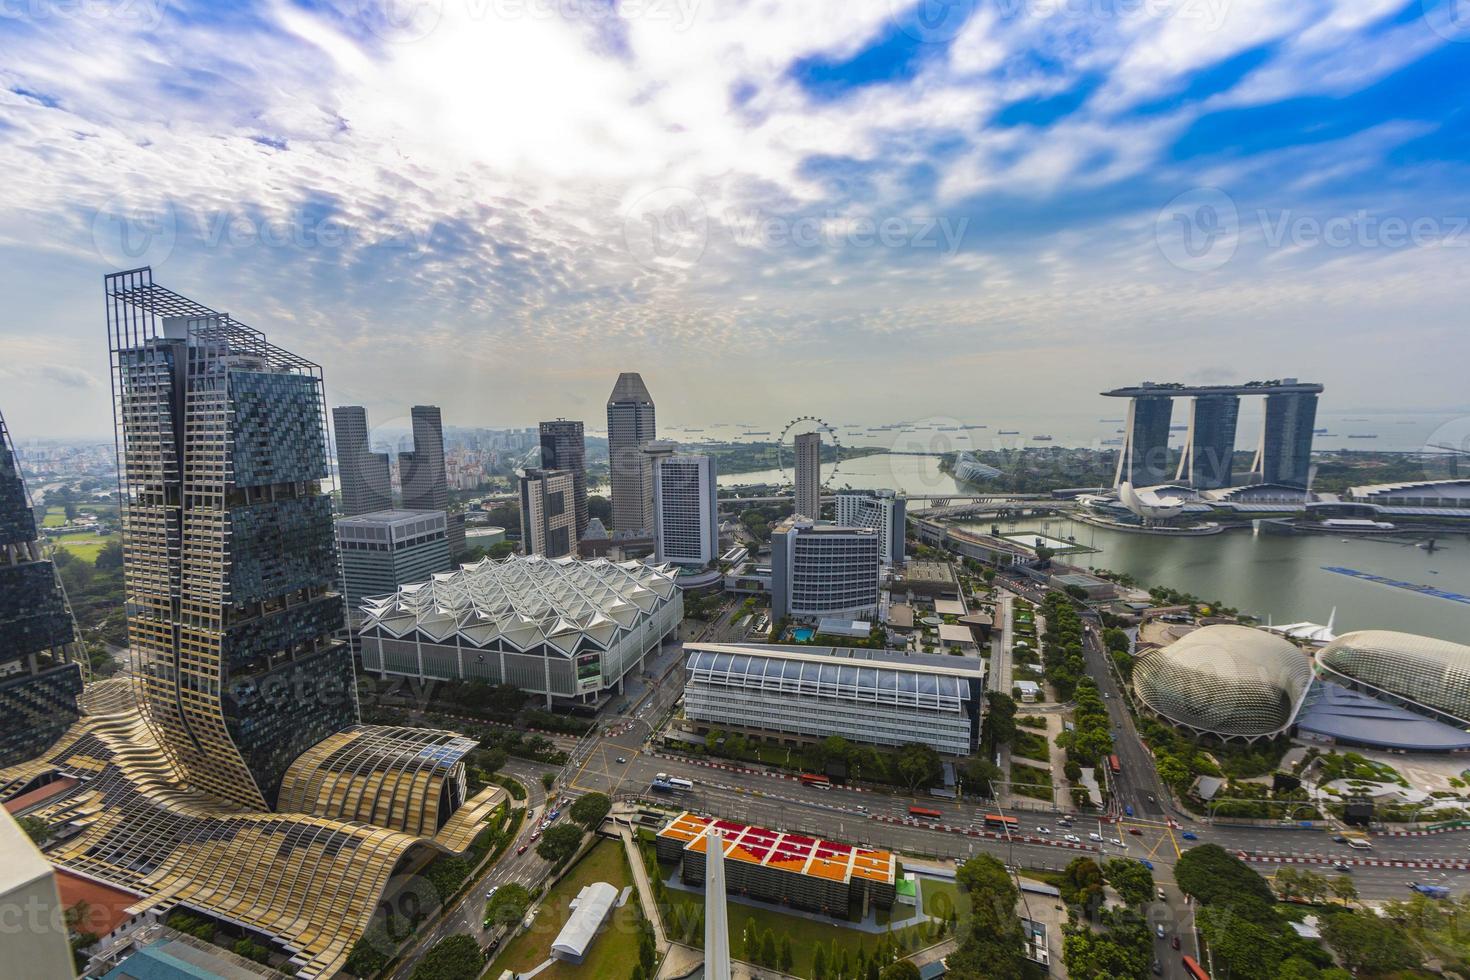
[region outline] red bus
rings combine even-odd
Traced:
[[[1019,823],[1018,818],[994,814],[987,814],[984,818],[984,823],[987,828],[994,829],[1003,829],[1009,832],[1014,832],[1019,830]]]
[[[801,784],[809,786],[818,786],[824,788],[830,788],[830,779],[826,776],[811,774],[802,774],[800,777]]]
[[[1205,972],[1193,958],[1185,954],[1182,958],[1183,967],[1193,980],[1210,980],[1209,974]]]
[[[910,816],[932,819],[940,819],[943,815],[939,811],[927,808],[916,806],[911,806],[909,810]]]
[[[1120,774],[1121,770],[1120,762],[1118,757],[1115,753],[1108,757],[1109,766],[1111,773],[1115,775]]]

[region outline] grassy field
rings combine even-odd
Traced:
[[[57,507],[48,507],[42,523],[43,527],[59,527],[65,524],[66,520],[63,508]]]
[[[101,536],[89,531],[82,531],[51,537],[51,542],[57,547],[67,550],[80,559],[89,562],[94,561],[97,555],[114,536]]]
[[[1049,762],[1049,746],[1045,735],[1022,729],[1018,729],[1012,745],[1012,755],[1044,762]]]
[[[752,920],[760,933],[769,928],[779,942],[783,934],[790,937],[793,955],[792,975],[811,978],[814,951],[819,944],[824,946],[830,955],[834,940],[839,948],[855,955],[859,947],[866,947],[870,954],[876,951],[880,936],[781,913],[773,909],[759,908],[731,901],[727,906],[732,957],[745,960],[745,950],[740,947],[747,921]],[[670,903],[679,913],[690,914],[695,907],[703,908],[703,895],[670,889],[668,895]],[[901,934],[917,932],[927,938],[931,926],[924,924],[893,932],[896,941]],[[929,944],[929,940],[915,941],[915,948]],[[904,906],[905,914],[912,914],[912,909]]]
[[[1052,776],[1048,770],[1029,766],[1013,761],[1011,767],[1011,790],[1026,796],[1044,800],[1052,800],[1053,792]]]
[[[621,844],[602,840],[554,888],[539,908],[531,929],[513,939],[497,956],[486,976],[497,977],[505,970],[527,971],[550,957],[550,946],[570,916],[569,904],[584,885],[601,881],[608,882],[620,891],[633,883]],[[635,890],[624,907],[613,910],[607,922],[592,943],[583,964],[555,963],[536,976],[545,980],[603,980],[619,980],[630,975],[638,959],[637,924],[642,915]]]

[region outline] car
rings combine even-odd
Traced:
[[[1072,828],[1072,821],[1069,819],[1064,817],[1058,821],[1058,825],[1064,828]]]
[[[1352,868],[1344,863],[1339,862],[1334,865],[1334,869],[1340,873],[1345,874],[1352,874]]]
[[[619,755],[616,759],[617,764],[626,764],[627,761],[625,757]]]
[[[1166,900],[1166,895],[1162,887],[1156,887],[1156,894],[1157,900],[1162,901]]]
[[[1089,832],[1088,837],[1091,842],[1103,843],[1104,839],[1098,832]]]
[[[1161,962],[1158,960],[1154,960],[1152,967],[1152,973],[1157,976],[1161,976],[1163,973],[1163,968]]]
[[[493,886],[485,893],[485,898],[488,899],[492,898],[498,889],[498,886]]]
[[[1156,933],[1157,937],[1161,939],[1165,937],[1165,930],[1163,924],[1157,924],[1156,927]]]
[[[1339,844],[1346,844],[1348,839],[1344,836],[1339,834],[1332,837],[1332,842]]]
[[[1179,936],[1174,936],[1171,941],[1171,945],[1174,950],[1179,950],[1181,947],[1181,942]]]
[[[1127,832],[1131,835],[1137,836],[1141,836],[1142,832],[1139,828],[1135,827],[1129,827]]]
[[[858,805],[857,808],[858,812],[867,813],[869,812],[868,808],[864,805]]]
[[[1080,839],[1076,835],[1070,834],[1064,835],[1064,840],[1070,843],[1080,843]]]
[[[531,833],[530,841],[534,842],[541,836],[541,832],[539,828]]]
[[[524,843],[519,846],[516,853],[520,855],[524,854],[527,850],[529,845]]]
[[[1103,696],[1104,696],[1105,699],[1110,699],[1111,695],[1110,692],[1104,692]]]
[[[1134,817],[1134,811],[1132,805],[1125,806],[1125,815],[1129,817]]]
[[[1043,826],[1036,827],[1036,832],[1041,834],[1050,835],[1052,832],[1050,828]]]
[[[1181,834],[1182,839],[1192,841],[1198,840],[1197,836],[1194,832],[1186,831]]]
[[[1111,843],[1116,846],[1121,847],[1125,846],[1123,840],[1120,838],[1113,838]]]
[[[1148,870],[1152,871],[1154,870],[1154,866],[1151,861],[1145,858],[1140,858],[1139,860]]]

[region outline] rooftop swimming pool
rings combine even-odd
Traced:
[[[793,630],[793,638],[799,642],[806,642],[811,640],[815,635],[815,629],[807,627],[801,627]]]

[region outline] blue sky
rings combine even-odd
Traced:
[[[99,287],[104,271],[151,262],[157,279],[247,322],[324,365],[333,402],[363,402],[384,422],[436,400],[452,423],[525,423],[558,415],[596,420],[618,370],[642,371],[669,422],[811,413],[865,421],[933,415],[980,421],[1027,398],[1054,412],[1099,413],[1097,390],[1149,377],[1207,380],[1293,375],[1324,381],[1330,407],[1470,410],[1465,274],[1470,246],[1470,7],[1465,0],[1086,0],[718,2],[704,0],[453,0],[219,4],[170,0],[37,1],[0,21],[0,277],[10,302],[0,325],[0,407],[22,435],[104,433],[110,423]]]

